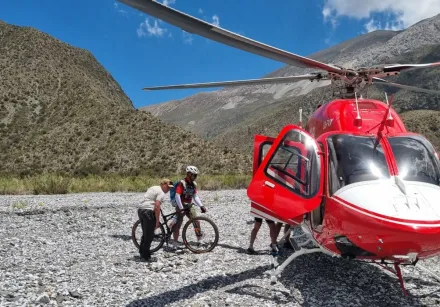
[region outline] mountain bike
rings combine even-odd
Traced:
[[[191,204],[183,209],[166,215],[160,210],[163,221],[159,225],[155,232],[152,243],[151,242],[150,252],[153,253],[159,250],[165,242],[168,244],[172,234],[172,228],[169,227],[168,222],[173,219],[176,214],[183,213],[190,219],[183,225],[182,236],[184,245],[192,252],[198,254],[212,251],[218,243],[219,235],[217,226],[210,218],[202,216],[192,217],[190,213],[190,209],[195,204]],[[140,227],[140,220],[137,220],[132,227],[132,240],[135,246],[139,249],[142,235],[142,227]],[[213,234],[213,239],[208,241],[208,234],[212,232]],[[196,235],[196,240],[191,240],[192,233]],[[197,239],[203,236],[203,242],[201,242]]]

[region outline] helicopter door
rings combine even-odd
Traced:
[[[255,175],[264,158],[275,140],[275,138],[262,135],[255,135],[254,139],[253,164],[253,175]],[[263,218],[267,219],[268,218],[273,219],[273,216],[267,215],[269,214],[264,213],[264,208],[253,202],[251,202],[251,215],[258,218]],[[280,221],[277,218],[276,221]]]
[[[262,135],[255,135],[254,140],[253,164],[253,174],[255,174],[262,161],[266,155],[271,146],[275,140],[275,138]]]
[[[302,129],[294,125],[287,125],[280,133],[269,150],[255,173],[251,182],[247,190],[247,194],[251,201],[259,207],[261,212],[274,218],[274,219],[292,223],[296,223],[301,222],[304,214],[313,210],[319,206],[321,202],[323,188],[324,170],[323,172],[324,161],[316,141],[311,137]]]

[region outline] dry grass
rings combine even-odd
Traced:
[[[160,178],[154,178],[147,176],[134,176],[112,175],[99,176],[93,175],[82,177],[57,175],[55,174],[44,174],[33,176],[26,176],[22,178],[15,176],[0,176],[0,194],[6,195],[29,194],[59,194],[74,193],[97,192],[143,192],[150,186],[159,184]],[[201,190],[238,189],[247,188],[250,181],[251,177],[247,175],[210,175],[206,176],[201,176],[197,182]],[[169,178],[175,181],[181,177],[176,177]]]

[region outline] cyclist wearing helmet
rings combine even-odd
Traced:
[[[176,187],[176,191],[175,200],[172,202],[173,206],[177,206],[175,211],[181,210],[188,207],[193,201],[200,208],[202,213],[204,213],[207,211],[205,207],[202,203],[197,193],[197,184],[195,180],[200,171],[194,166],[187,166],[186,171],[186,177],[179,182]],[[177,220],[175,223],[173,231],[174,245],[176,247],[179,235],[180,229],[183,219],[183,213],[177,213]],[[195,208],[192,205],[188,218],[197,216]],[[203,237],[198,237],[199,241]]]

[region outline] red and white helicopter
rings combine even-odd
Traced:
[[[276,138],[260,135],[255,136],[254,145],[253,178],[246,192],[251,200],[251,213],[255,216],[277,221],[302,228],[307,242],[299,244],[292,238],[296,251],[272,273],[273,281],[291,261],[302,254],[321,252],[331,255],[373,262],[396,274],[405,293],[404,283],[399,265],[416,265],[418,260],[433,257],[440,254],[440,164],[439,157],[431,143],[421,135],[407,131],[402,121],[392,107],[392,98],[387,102],[358,97],[359,91],[368,84],[385,84],[393,87],[440,95],[440,91],[431,90],[389,82],[382,78],[410,70],[440,66],[440,62],[424,64],[405,64],[385,65],[367,68],[351,69],[323,63],[263,44],[213,25],[151,0],[118,0],[132,7],[187,31],[242,50],[298,67],[317,69],[321,72],[297,76],[151,87],[143,89],[148,90],[199,88],[261,84],[288,83],[301,80],[319,81],[326,80],[342,85],[346,92],[342,96],[319,107],[311,116],[305,128],[301,127],[301,109],[299,125],[286,125]],[[437,275],[420,266],[424,270],[440,281]],[[394,271],[387,267],[394,264]]]

